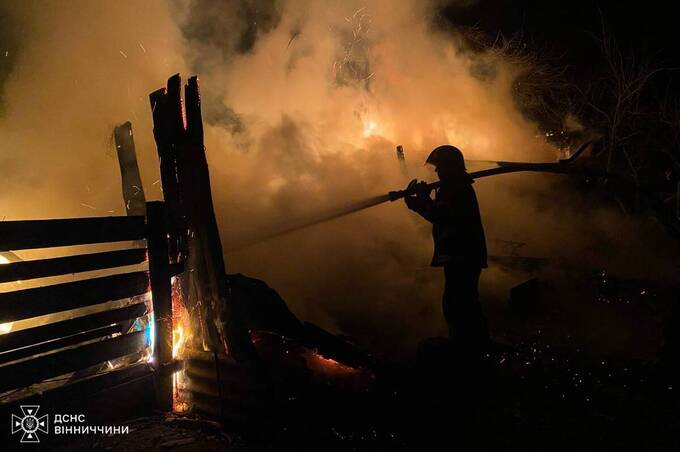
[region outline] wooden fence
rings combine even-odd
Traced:
[[[0,222],[0,252],[129,241],[131,246],[127,249],[0,264],[0,284],[54,277],[68,278],[73,274],[103,270],[113,274],[0,293],[0,325],[48,316],[61,317],[46,324],[32,325],[0,335],[0,408],[17,394],[42,393],[52,380],[59,379],[69,382],[50,392],[81,396],[134,379],[150,379],[153,384],[156,408],[171,410],[173,393],[172,376],[179,366],[172,357],[172,294],[180,298],[180,305],[186,307],[194,336],[186,348],[202,362],[209,356],[229,363],[230,371],[215,380],[240,376],[238,363],[253,359],[255,352],[242,312],[233,305],[227,283],[221,243],[213,207],[208,166],[203,140],[203,129],[198,79],[192,76],[184,87],[184,103],[180,76],[168,78],[167,87],[149,94],[159,161],[164,202],[145,203],[136,161],[131,125],[126,123],[116,127],[114,135],[121,168],[123,195],[128,216],[117,217],[18,221]],[[221,411],[219,397],[213,397],[207,411],[213,413]],[[126,272],[120,269],[131,266],[149,265],[143,270]],[[117,363],[114,370],[104,369],[113,361]],[[219,393],[219,385],[207,391]],[[212,352],[205,356],[204,347]]]
[[[172,366],[171,275],[182,270],[169,265],[167,232],[163,202],[147,203],[147,216],[108,217],[0,222],[0,251],[18,251],[31,249],[119,242],[141,243],[146,239],[146,247],[99,252],[16,262],[0,265],[0,283],[35,280],[48,277],[70,278],[83,272],[102,271],[110,274],[66,282],[0,293],[0,324],[9,324],[46,315],[49,322],[12,331],[0,336],[0,403],[14,400],[13,395],[32,387],[42,391],[57,379],[66,380],[66,386],[87,380],[89,387],[105,386],[133,377],[148,376],[156,389],[156,401],[160,409],[171,409],[172,385],[170,370]],[[125,266],[147,267],[142,270],[125,272]]]

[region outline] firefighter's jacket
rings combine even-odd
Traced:
[[[407,206],[433,224],[432,232],[434,243],[434,251],[431,266],[460,265],[482,268],[487,267],[487,253],[485,236],[476,195],[472,186],[473,180],[466,172],[459,180],[453,183],[441,184],[436,191],[434,201],[428,194],[405,198]]]

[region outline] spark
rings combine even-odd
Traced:
[[[88,204],[82,203],[79,204],[82,206],[88,208],[92,210],[96,210],[97,209],[93,206]]]
[[[119,52],[123,57],[127,59],[129,57],[121,50],[119,50]]]
[[[146,53],[146,49],[145,48],[142,44],[140,41],[139,46],[144,53]]]

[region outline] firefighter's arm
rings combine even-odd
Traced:
[[[419,182],[415,179],[408,184],[406,191],[410,193],[404,197],[404,201],[409,209],[414,211],[425,218],[426,220],[431,221],[431,212],[435,203],[430,197],[430,189],[425,182]]]
[[[428,194],[428,198],[429,202],[424,213],[423,217],[432,223],[447,222],[454,221],[454,212],[458,212],[460,206],[458,206],[457,199],[449,192],[440,192],[434,201],[430,199]]]

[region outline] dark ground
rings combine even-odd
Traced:
[[[246,425],[224,424],[226,434],[219,431],[219,424],[194,417],[160,416],[130,421],[130,435],[93,438],[63,446],[62,451],[91,450],[188,450],[192,451],[217,450],[241,451],[278,450],[374,451],[453,450],[636,450],[678,450],[680,443],[676,434],[679,428],[677,388],[653,367],[644,363],[604,361],[594,357],[574,356],[530,350],[498,352],[491,360],[485,376],[470,381],[464,370],[448,365],[457,361],[453,356],[451,361],[392,368],[368,390],[356,392],[318,385],[291,391],[286,399],[261,409]]]
[[[441,337],[422,341],[415,359],[387,363],[351,349],[339,347],[317,335],[315,340],[328,346],[325,358],[300,342],[265,332],[253,336],[265,366],[251,370],[254,383],[241,393],[222,394],[225,399],[239,399],[246,408],[235,418],[233,405],[224,404],[222,424],[194,414],[150,417],[124,423],[130,427],[130,435],[92,438],[61,446],[61,451],[92,450],[364,451],[495,450],[537,451],[606,450],[662,451],[680,450],[678,344],[673,323],[679,319],[672,309],[679,290],[599,273],[579,286],[570,281],[570,288],[530,285],[528,290],[513,295],[513,301],[496,312],[488,310],[495,339],[493,349],[482,363],[475,363]],[[333,356],[352,365],[346,365],[327,359]]]

